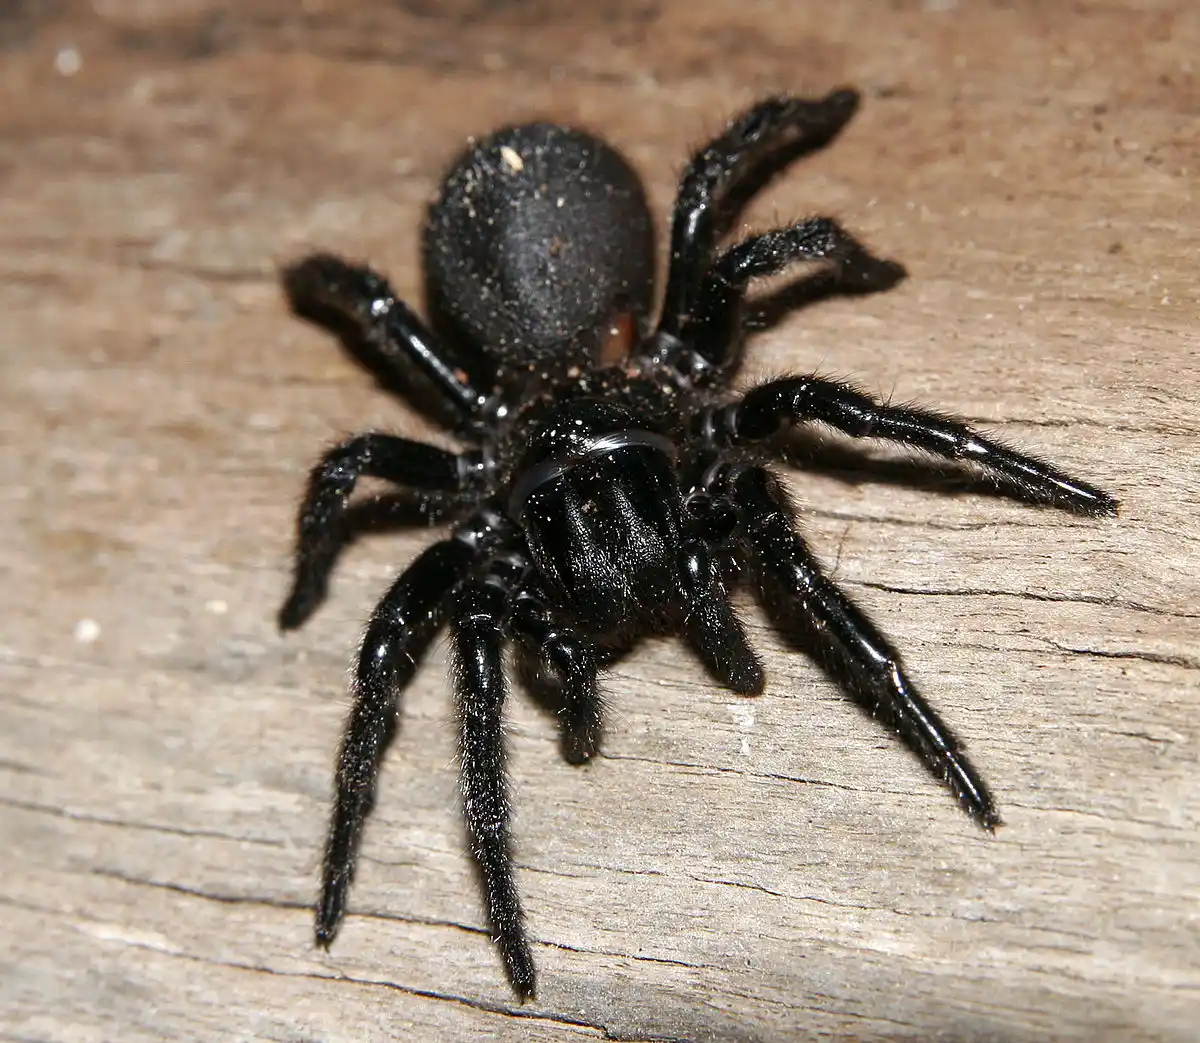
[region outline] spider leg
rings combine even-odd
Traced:
[[[315,307],[330,309],[355,323],[379,353],[382,364],[402,368],[401,358],[414,363],[468,426],[478,426],[486,417],[492,389],[490,376],[471,371],[479,365],[470,364],[437,338],[398,296],[384,277],[368,267],[353,265],[331,254],[312,254],[283,271],[284,288],[295,311],[307,313]]]
[[[690,645],[713,676],[724,686],[739,694],[754,695],[761,693],[766,682],[761,662],[751,647],[743,626],[730,601],[711,554],[699,541],[692,541],[685,545],[682,556],[687,612],[684,625],[684,633]]]
[[[535,968],[523,924],[523,913],[513,874],[509,821],[502,711],[507,688],[504,675],[502,620],[507,611],[508,593],[499,583],[484,581],[464,585],[456,599],[452,628],[456,659],[456,679],[461,727],[461,781],[468,832],[473,853],[482,872],[488,914],[512,984],[522,999],[532,997],[535,989]]]
[[[807,624],[832,651],[862,694],[874,700],[874,708],[891,720],[907,744],[920,755],[932,772],[947,783],[964,809],[986,829],[991,830],[1001,821],[988,789],[950,731],[904,673],[898,654],[862,611],[825,576],[794,525],[790,506],[776,480],[764,468],[752,467],[730,474],[725,481],[729,496],[741,512],[748,549],[766,606],[775,616]]]
[[[817,420],[854,437],[875,437],[922,449],[943,458],[973,462],[1019,498],[1032,502],[1048,503],[1086,515],[1115,515],[1119,503],[1104,491],[1070,475],[1037,458],[1009,448],[976,432],[962,421],[929,410],[884,404],[844,383],[808,376],[774,380],[749,391],[739,402],[714,410],[701,418],[701,428],[716,445],[738,445],[762,441],[775,435],[786,425]]]
[[[598,668],[594,650],[588,642],[568,628],[555,625],[542,601],[532,593],[524,592],[515,599],[508,623],[510,631],[544,662],[552,666],[562,680],[563,711],[561,721],[562,750],[564,758],[571,764],[584,764],[597,752],[602,731],[603,704],[598,685]]]
[[[398,579],[373,612],[362,644],[352,689],[354,701],[344,732],[336,772],[336,794],[324,856],[321,892],[316,911],[316,936],[318,943],[328,947],[342,920],[363,824],[372,804],[378,767],[395,718],[398,696],[413,676],[417,664],[444,618],[450,594],[465,580],[479,553],[466,539],[450,539],[429,546]]]
[[[710,264],[720,228],[720,206],[733,186],[767,155],[798,134],[803,142],[815,148],[828,142],[855,113],[860,97],[854,90],[841,89],[818,100],[780,97],[764,100],[733,120],[724,131],[694,155],[682,176],[673,215],[668,279],[657,337],[678,338],[692,310],[703,277]]]
[[[829,218],[813,217],[787,228],[773,230],[747,239],[722,252],[705,272],[683,335],[684,340],[710,366],[722,369],[736,359],[741,329],[742,308],[746,287],[752,279],[775,275],[797,261],[824,262],[833,267],[838,284],[862,292],[887,289],[904,276],[903,266],[872,256],[854,237]]]
[[[292,588],[278,615],[279,626],[285,630],[297,628],[307,620],[325,597],[329,574],[346,539],[341,524],[348,500],[361,476],[379,478],[426,493],[455,493],[463,490],[482,465],[478,453],[455,454],[428,444],[386,434],[368,433],[351,438],[330,450],[312,470],[298,518],[298,534]]]

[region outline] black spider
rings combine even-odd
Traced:
[[[856,110],[858,94],[842,89],[821,99],[769,98],[738,117],[686,165],[674,209],[667,283],[657,327],[650,327],[655,272],[653,225],[638,177],[617,151],[585,133],[546,123],[511,127],[473,144],[452,168],[429,215],[423,244],[431,309],[449,335],[436,337],[375,272],[328,255],[311,255],[285,271],[286,289],[297,312],[355,326],[378,371],[405,384],[424,382],[472,449],[457,453],[380,432],[358,435],[329,451],[313,471],[300,514],[294,585],[279,617],[285,630],[301,625],[321,601],[336,554],[348,535],[347,500],[361,475],[382,479],[408,490],[420,516],[454,526],[406,569],[374,610],[361,647],[340,755],[316,921],[316,939],[328,946],[344,914],[359,839],[401,692],[442,623],[450,623],[461,734],[461,787],[471,847],[482,873],[488,914],[514,988],[523,999],[534,994],[535,972],[513,873],[503,746],[504,648],[510,639],[558,685],[564,757],[580,764],[596,753],[601,731],[600,668],[649,630],[679,632],[718,682],[741,694],[760,693],[765,676],[729,598],[729,587],[744,573],[777,623],[804,629],[846,687],[889,721],[981,825],[990,830],[1000,820],[988,790],[946,727],[909,680],[888,640],[824,574],[799,532],[781,482],[765,465],[790,425],[819,422],[854,437],[877,437],[976,465],[1014,496],[1091,515],[1115,514],[1113,497],[1033,457],[1008,449],[949,416],[881,403],[845,384],[807,375],[774,380],[737,395],[728,386],[740,356],[740,321],[747,283],[798,262],[823,261],[843,290],[881,290],[903,276],[901,267],[874,258],[835,222],[819,216],[716,250],[731,212],[787,160],[830,141]]]

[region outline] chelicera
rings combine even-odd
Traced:
[[[948,415],[885,404],[844,383],[808,375],[776,379],[737,393],[730,385],[741,355],[743,303],[748,283],[799,262],[822,262],[843,286],[860,291],[887,288],[903,269],[873,257],[834,221],[819,216],[718,248],[727,217],[768,164],[829,142],[857,109],[858,94],[840,89],[820,99],[768,98],[739,116],[686,164],[674,206],[667,280],[655,321],[654,227],[639,179],[619,152],[587,133],[548,123],[513,126],[473,143],[451,168],[428,215],[423,251],[436,336],[375,271],[326,254],[310,255],[285,271],[285,287],[297,312],[337,316],[354,326],[384,372],[423,381],[467,448],[457,453],[386,433],[359,434],[328,451],[312,472],[300,514],[293,588],[279,616],[285,630],[300,626],[319,605],[346,526],[348,500],[361,476],[382,479],[402,489],[420,517],[448,528],[401,573],[372,613],[359,654],[336,772],[336,791],[316,915],[316,939],[328,946],[343,919],[360,838],[401,694],[440,627],[449,626],[461,737],[461,790],[470,846],[482,872],[487,912],[512,984],[522,999],[535,993],[535,969],[513,872],[502,721],[507,690],[503,659],[508,643],[557,687],[564,757],[577,765],[597,752],[603,721],[598,676],[607,663],[647,632],[679,634],[718,684],[750,696],[764,689],[764,671],[729,598],[734,585],[746,583],[780,625],[804,628],[850,692],[887,720],[978,823],[989,830],[1000,821],[992,796],[952,734],[913,684],[888,639],[823,572],[800,532],[783,486],[767,462],[783,455],[782,436],[795,425],[825,424],[847,435],[888,440],[977,468],[1015,498],[1096,516],[1116,513],[1112,496],[1032,456],[1010,449]]]

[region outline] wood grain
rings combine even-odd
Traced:
[[[1200,706],[1198,490],[1200,17],[1191,3],[916,3],[603,0],[573,14],[566,3],[106,2],[9,4],[0,13],[0,490],[7,524],[0,546],[0,832],[3,838],[0,1040],[387,1040],[1195,1039],[1200,999]],[[810,368],[851,377],[880,394],[948,408],[1115,491],[1122,516],[1100,523],[1014,504],[873,447],[839,443],[793,485],[820,556],[905,650],[909,666],[995,786],[1007,824],[993,840],[975,830],[909,754],[746,609],[771,671],[767,695],[746,701],[713,687],[676,642],[649,642],[607,678],[611,715],[604,755],[583,771],[560,762],[551,718],[518,696],[511,722],[520,870],[542,980],[537,1002],[516,1006],[487,935],[456,809],[453,724],[440,645],[407,694],[345,929],[329,954],[313,949],[310,914],[348,661],[373,600],[429,534],[365,541],[343,559],[330,602],[299,635],[276,634],[295,504],[306,470],[326,442],[373,425],[450,442],[384,395],[329,338],[286,314],[275,266],[314,245],[373,260],[416,300],[418,224],[441,171],[469,134],[540,115],[598,128],[633,158],[664,221],[682,157],[737,108],[767,91],[821,92],[847,82],[865,91],[865,108],[837,144],[771,184],[745,217],[753,228],[809,212],[832,213],[912,274],[892,293],[807,307],[755,339],[746,377]]]

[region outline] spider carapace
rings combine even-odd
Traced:
[[[946,415],[882,403],[846,384],[809,375],[773,380],[738,393],[729,386],[742,353],[742,311],[748,283],[801,262],[820,262],[846,290],[883,290],[904,275],[900,266],[874,257],[832,219],[816,217],[719,247],[731,210],[763,167],[828,143],[858,107],[857,93],[840,89],[820,99],[770,98],[749,108],[687,162],[674,206],[666,286],[656,313],[654,229],[639,179],[619,152],[587,133],[545,122],[510,127],[473,143],[451,168],[425,225],[424,258],[436,336],[375,271],[320,253],[286,269],[285,287],[296,312],[335,314],[355,328],[384,370],[431,385],[466,448],[456,453],[385,433],[360,434],[331,449],[313,470],[301,510],[293,587],[279,617],[285,630],[301,625],[320,603],[346,526],[348,498],[362,475],[395,483],[424,519],[445,523],[446,532],[403,571],[370,617],[354,674],[353,703],[341,743],[316,922],[317,939],[328,945],[343,918],[360,836],[401,692],[440,627],[449,628],[461,735],[461,790],[471,849],[482,871],[487,912],[511,981],[521,999],[534,993],[535,971],[512,866],[502,721],[507,686],[502,662],[509,642],[558,687],[564,756],[577,764],[594,755],[601,737],[600,670],[641,634],[667,631],[686,640],[716,682],[747,696],[762,691],[765,675],[729,597],[735,584],[748,584],[775,621],[809,630],[847,688],[891,724],[972,817],[988,829],[1000,821],[988,789],[939,717],[914,686],[887,638],[824,573],[799,531],[786,493],[767,462],[782,455],[781,437],[794,425],[824,424],[850,436],[885,439],[973,466],[1017,498],[1092,515],[1114,514],[1114,498],[1042,461],[1004,446]]]

